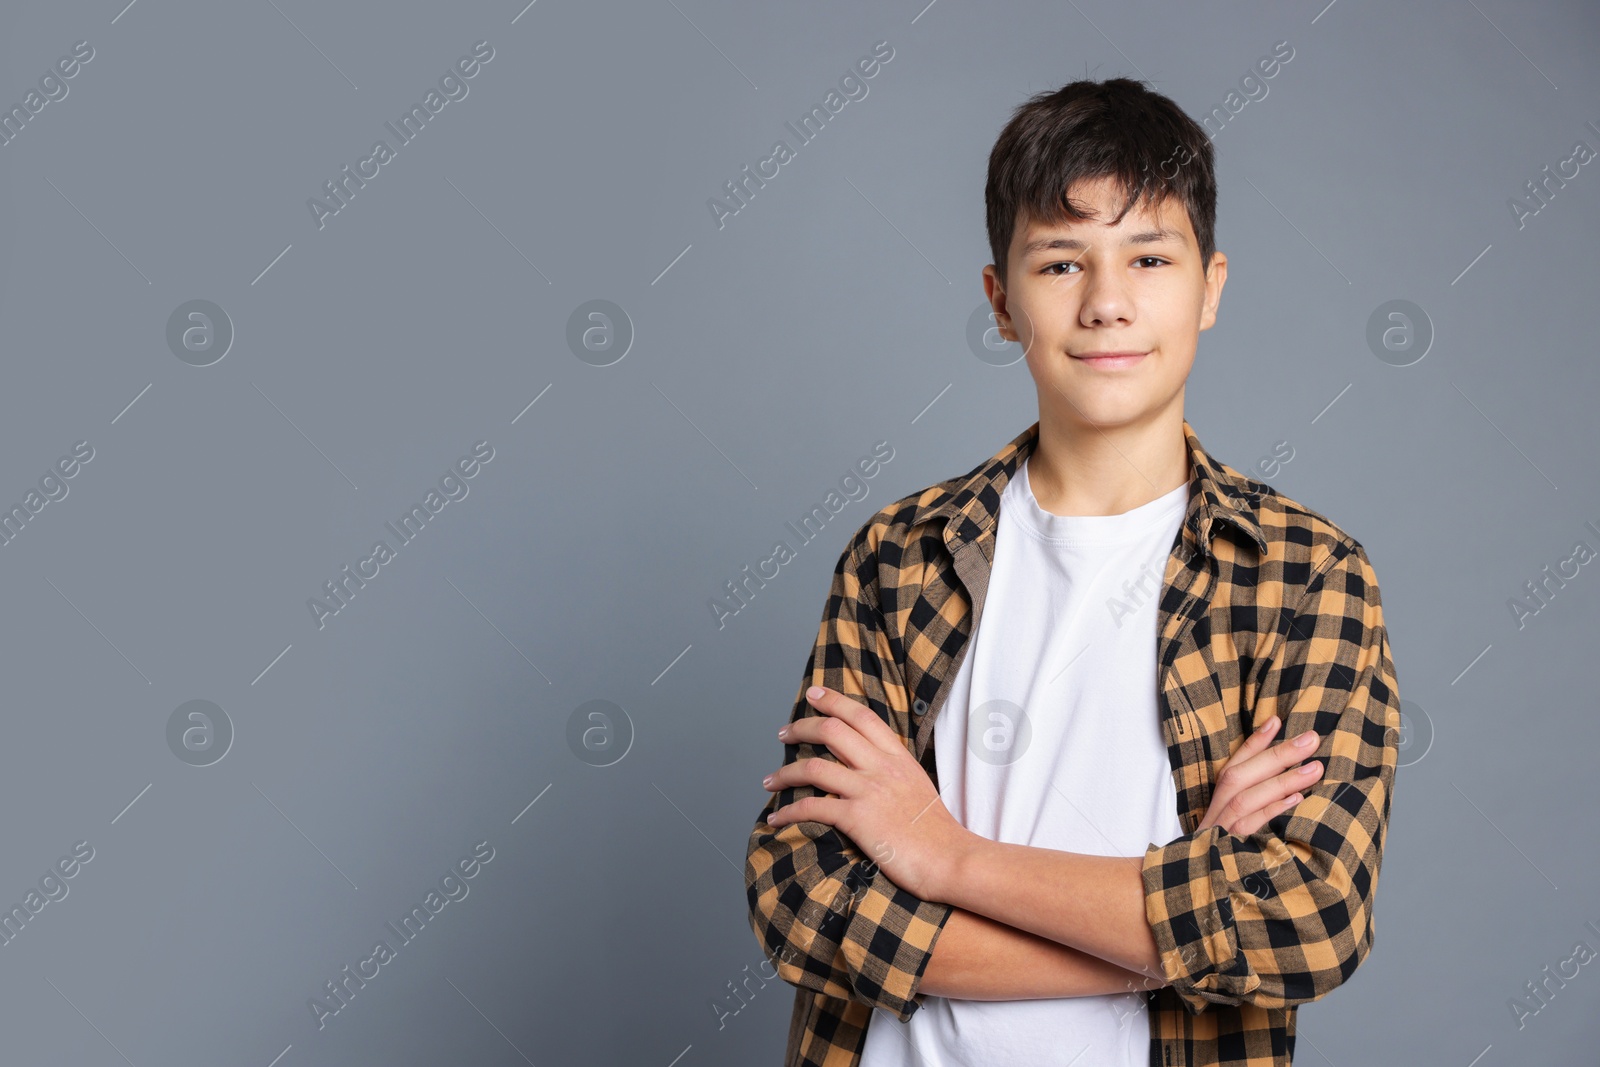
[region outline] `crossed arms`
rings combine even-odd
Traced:
[[[847,830],[850,839],[870,841],[890,879],[917,896],[955,906],[923,975],[920,992],[964,999],[989,1000],[1126,992],[1165,985],[1156,943],[1146,918],[1140,857],[1108,857],[993,842],[961,828],[943,807],[928,777],[892,729],[863,704],[826,689],[812,689],[806,695],[824,715],[805,717],[781,729],[780,738],[824,743],[838,759],[789,762],[763,782],[771,790],[804,782],[852,803],[807,797],[770,814],[768,824],[776,826],[808,817]],[[1267,748],[1279,720],[1274,716],[1233,753],[1220,777],[1202,826],[1217,823],[1243,837],[1294,806],[1323,767],[1317,762],[1299,765],[1320,738],[1309,730],[1293,743]]]
[[[1100,857],[987,841],[956,826],[891,722],[908,723],[905,687],[885,634],[859,536],[842,555],[790,727],[795,733],[783,769],[747,849],[746,882],[754,930],[789,983],[885,1008],[906,1021],[928,993],[978,1000],[1083,995],[1171,985],[1192,1013],[1213,1003],[1282,1006],[1318,999],[1349,977],[1371,949],[1371,910],[1397,755],[1398,701],[1375,578],[1359,545],[1330,555],[1289,612],[1257,687],[1253,725],[1281,718],[1286,738],[1314,730],[1319,746],[1292,758],[1318,755],[1327,769],[1297,802],[1250,827],[1210,809],[1196,829],[1139,857]],[[804,691],[814,684],[858,711],[855,725],[813,704]],[[1226,773],[1215,782],[1215,797],[1225,796]]]

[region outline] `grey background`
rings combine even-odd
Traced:
[[[1300,1013],[1300,1063],[1595,1063],[1600,976],[1590,963],[1520,1029],[1507,1002],[1583,942],[1600,950],[1593,793],[1600,574],[1589,564],[1520,630],[1507,602],[1600,522],[1592,310],[1599,175],[1591,162],[1519,229],[1507,202],[1581,140],[1600,149],[1596,8],[1578,3],[886,4],[416,4],[108,2],[0,6],[0,101],[9,109],[79,39],[96,55],[0,154],[0,502],[10,506],[80,439],[95,456],[0,554],[5,666],[0,903],[17,903],[77,840],[96,854],[0,955],[6,1064],[776,1064],[794,990],[770,981],[740,1011],[728,988],[763,959],[746,920],[741,861],[842,544],[879,505],[977,465],[1037,416],[1026,364],[991,366],[965,340],[988,256],[981,201],[987,153],[1013,106],[1081,75],[1145,77],[1199,118],[1283,39],[1295,57],[1217,133],[1219,242],[1232,267],[1217,326],[1203,334],[1186,410],[1211,452],[1244,471],[1286,441],[1295,457],[1267,480],[1360,538],[1379,572],[1407,717],[1433,731],[1399,773],[1370,959],[1344,988]],[[470,86],[320,231],[306,205],[480,39],[495,49]],[[481,840],[496,850],[469,887],[320,1031],[307,1003]],[[306,604],[481,439],[496,458],[322,630]],[[895,458],[721,630],[707,605],[881,439]],[[168,316],[193,298],[217,302],[237,333],[225,359],[194,368],[166,346]],[[222,706],[236,734],[220,763],[187,766],[165,739],[173,709],[196,698]],[[1436,336],[1420,362],[1392,367],[1367,346],[1368,317],[1394,298],[1420,305]],[[594,298],[622,307],[636,335],[621,361],[593,367],[567,345],[568,317]],[[634,734],[620,762],[591,767],[567,743],[568,719],[591,699],[621,706]],[[895,54],[811,144],[786,131],[880,40]],[[797,156],[720,230],[706,203],[782,137]]]

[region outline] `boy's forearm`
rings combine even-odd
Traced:
[[[1088,953],[957,907],[942,929],[921,980],[920,992],[935,996],[980,1001],[1015,1000],[1128,993],[1163,985]]]
[[[938,888],[937,899],[1097,957],[1160,984],[1165,984],[1155,940],[1146,917],[1141,858],[1097,856],[993,841],[973,834],[969,848],[947,868],[947,881]]]

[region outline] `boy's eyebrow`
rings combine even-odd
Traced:
[[[1089,245],[1079,239],[1065,236],[1038,237],[1026,243],[1019,254],[1025,257],[1039,251],[1053,250],[1086,251]],[[1122,241],[1123,245],[1153,244],[1168,241],[1182,242],[1183,234],[1169,227],[1132,233]]]

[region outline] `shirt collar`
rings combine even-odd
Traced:
[[[1224,523],[1242,532],[1264,556],[1268,546],[1255,512],[1265,486],[1253,482],[1207,453],[1186,418],[1182,424],[1189,460],[1189,498],[1183,522],[1184,539],[1191,549],[1211,554],[1211,541]],[[926,518],[945,520],[944,537],[952,552],[992,531],[998,518],[1000,497],[1006,485],[1037,446],[1040,422],[1036,421],[991,457],[957,482],[955,492],[930,510]]]

